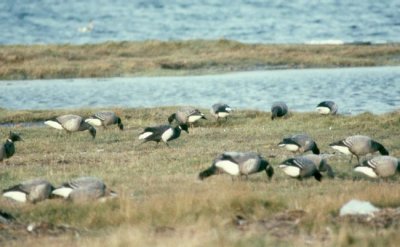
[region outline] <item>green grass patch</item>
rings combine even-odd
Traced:
[[[114,109],[121,117],[126,129],[120,132],[116,126],[106,129],[98,128],[96,140],[92,140],[89,134],[84,132],[70,134],[40,125],[25,126],[19,122],[34,122],[71,112],[87,117],[99,109],[51,110],[47,111],[9,111],[1,108],[0,123],[14,123],[15,125],[0,126],[0,131],[3,141],[10,130],[20,132],[25,141],[16,143],[16,154],[0,164],[0,188],[4,189],[23,180],[38,177],[46,178],[56,186],[70,178],[89,175],[101,177],[110,188],[118,192],[118,198],[101,203],[88,203],[76,204],[54,199],[32,205],[19,205],[0,198],[0,208],[14,215],[19,223],[45,222],[57,225],[68,225],[83,231],[79,238],[63,234],[55,236],[47,234],[34,236],[24,231],[25,237],[15,236],[14,240],[2,241],[0,227],[0,245],[5,246],[53,246],[55,238],[59,246],[205,246],[262,246],[266,245],[283,246],[364,246],[368,244],[394,246],[398,243],[398,224],[392,224],[385,228],[377,228],[372,235],[370,229],[353,222],[337,222],[338,213],[341,206],[351,199],[366,200],[382,208],[396,208],[400,206],[400,191],[396,189],[400,180],[397,176],[390,180],[378,182],[364,178],[353,180],[352,164],[347,163],[350,157],[337,153],[328,159],[338,177],[333,180],[326,178],[320,183],[313,179],[301,182],[287,177],[277,166],[293,154],[276,146],[284,136],[297,133],[307,133],[314,138],[323,153],[334,153],[328,144],[350,135],[361,134],[370,136],[382,143],[394,157],[400,157],[399,125],[400,121],[400,112],[377,115],[369,113],[352,116],[320,116],[315,113],[303,113],[293,112],[289,118],[271,121],[269,112],[238,110],[225,122],[218,123],[203,109],[209,120],[203,120],[178,139],[171,142],[169,149],[165,144],[147,143],[141,145],[137,138],[143,127],[166,123],[169,115],[175,111],[177,107],[139,108]],[[275,169],[275,176],[269,182],[265,173],[260,173],[243,180],[233,179],[227,175],[212,176],[204,181],[197,180],[198,173],[210,166],[215,156],[224,151],[256,151],[266,157]],[[247,225],[237,226],[234,221],[238,215],[245,218]],[[243,49],[240,44],[230,44],[231,49]],[[297,217],[297,211],[305,215]]]

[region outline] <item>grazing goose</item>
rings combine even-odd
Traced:
[[[0,225],[6,225],[11,223],[11,222],[16,220],[14,216],[9,213],[4,211],[0,209]]]
[[[0,147],[0,162],[4,160],[5,159],[9,158],[14,155],[15,151],[15,146],[14,142],[19,141],[23,140],[22,139],[18,134],[10,131],[9,136],[5,143],[1,146]]]
[[[303,156],[299,156],[297,157],[288,159],[282,162],[279,166],[283,171],[284,173],[293,178],[296,178],[300,180],[313,176],[316,180],[321,181],[322,175],[312,160],[304,157]]]
[[[397,158],[390,156],[379,156],[363,161],[361,165],[357,165],[354,169],[355,172],[359,172],[364,174],[372,178],[376,178],[381,177],[383,178],[395,175],[396,172],[400,172],[400,162]]]
[[[44,122],[47,125],[56,129],[63,130],[65,130],[69,133],[78,131],[82,131],[89,130],[89,132],[93,138],[94,139],[96,135],[96,129],[91,125],[83,120],[83,118],[77,115],[63,115],[56,118],[48,120]]]
[[[204,179],[215,174],[226,173],[232,176],[241,176],[243,175],[247,177],[248,175],[259,172],[264,171],[266,172],[269,179],[273,176],[274,171],[271,165],[262,157],[258,154],[250,152],[242,153],[244,152],[225,152],[218,155],[213,162],[211,167],[199,173],[199,179],[203,180]]]
[[[308,154],[301,156],[312,161],[313,162],[320,172],[326,172],[328,177],[330,178],[334,178],[335,175],[332,169],[332,168],[328,163],[326,159],[327,158],[324,158],[322,154],[318,155],[314,154]]]
[[[227,104],[217,103],[211,106],[213,107],[210,109],[210,113],[218,120],[219,118],[223,118],[227,119],[227,117],[231,114],[232,110]]]
[[[187,124],[181,124],[179,125],[163,125],[152,127],[146,127],[143,132],[141,132],[138,139],[143,140],[142,144],[143,143],[150,141],[154,141],[158,143],[157,144],[161,141],[162,141],[168,146],[169,146],[168,142],[172,140],[177,139],[180,135],[182,130],[187,131],[185,132],[189,133]]]
[[[336,103],[332,101],[323,101],[317,105],[316,110],[319,114],[328,115],[328,114],[335,115],[337,113],[338,107]]]
[[[52,194],[56,195],[75,202],[80,201],[85,201],[98,199],[107,196],[112,196],[110,197],[117,196],[115,192],[107,189],[106,185],[104,183],[101,179],[94,177],[80,177],[64,183],[60,187],[53,190]]]
[[[198,109],[191,107],[185,107],[183,108],[182,108],[175,113],[169,116],[168,121],[170,124],[174,121],[175,121],[179,124],[187,124],[191,125],[195,122],[201,119],[206,119],[206,118],[203,113],[201,113]]]
[[[120,130],[122,130],[124,129],[124,125],[122,123],[121,118],[117,116],[114,112],[108,111],[101,111],[103,112],[98,112],[93,115],[85,120],[85,122],[97,127],[103,126],[105,128],[110,125],[112,125],[117,124]]]
[[[47,199],[51,194],[54,188],[48,181],[41,179],[32,179],[34,180],[25,181],[21,183],[4,190],[3,191],[3,196],[14,200],[20,202],[25,202],[30,201],[28,202],[35,203]]]
[[[286,115],[287,115],[288,111],[288,107],[287,107],[286,103],[282,102],[277,102],[273,104],[271,108],[271,114],[272,112],[271,119],[273,120],[278,117],[282,117]]]
[[[312,151],[313,154],[320,154],[320,151],[316,143],[311,137],[306,134],[297,134],[292,136],[284,138],[277,146],[284,147],[288,150],[297,153],[295,152],[303,153],[308,151]]]
[[[350,136],[342,140],[329,144],[332,148],[337,150],[342,153],[351,155],[351,159],[350,159],[349,163],[351,163],[353,155],[357,156],[358,164],[360,164],[360,156],[374,153],[378,151],[383,155],[389,155],[389,152],[385,149],[383,145],[379,143],[367,136],[359,135],[353,135],[355,136]]]

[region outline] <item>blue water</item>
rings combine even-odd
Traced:
[[[47,109],[93,107],[149,107],[187,105],[209,108],[213,103],[224,102],[237,109],[255,109],[269,112],[273,101],[285,101],[292,111],[313,111],[318,103],[324,100],[333,100],[339,105],[339,113],[346,114],[356,114],[368,111],[379,114],[400,109],[400,67],[375,67],[367,68],[315,69],[244,72],[218,75],[196,76],[166,77],[109,78],[101,79],[32,80],[14,81],[0,81],[0,107],[10,109]]]
[[[174,1],[152,0],[133,1],[115,0],[31,0],[1,0],[0,5],[0,44],[67,43],[94,43],[106,41],[133,41],[154,39],[159,40],[214,39],[224,38],[253,43],[282,43],[335,42],[339,41],[348,42],[360,41],[377,43],[386,42],[400,42],[400,0],[365,0],[361,1],[339,0],[322,0],[318,1],[300,0],[282,0],[278,1],[258,0],[199,0],[195,1],[179,0]],[[80,33],[79,29],[87,26],[92,20],[93,30]]]

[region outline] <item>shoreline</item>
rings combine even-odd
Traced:
[[[89,117],[94,112],[105,110],[110,110],[132,116],[148,111],[159,111],[166,116],[163,117],[167,119],[169,113],[174,112],[183,106],[175,106],[142,107],[92,107],[56,109],[42,109],[38,110],[30,109],[12,109],[0,108],[0,128],[11,128],[16,127],[29,128],[46,127],[42,124],[46,119],[50,119],[61,115],[74,113],[83,117]],[[348,118],[367,116],[381,117],[395,115],[400,113],[400,108],[389,112],[377,113],[366,111],[355,114],[343,113],[339,113],[333,117]],[[236,109],[236,112],[243,114],[270,114],[270,110],[250,109]],[[289,112],[289,117],[298,116],[312,116],[318,117],[322,116],[314,111],[292,111]],[[204,108],[198,108],[199,110],[208,114],[208,109]]]
[[[400,43],[376,44],[367,45],[359,44],[326,45],[304,44],[249,44],[228,40],[215,40],[162,41],[118,42],[112,42],[78,45],[0,45],[0,80],[51,79],[111,77],[160,76],[205,75],[233,72],[260,71],[282,69],[329,68],[394,66],[400,65]]]

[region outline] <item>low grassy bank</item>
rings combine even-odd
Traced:
[[[351,219],[343,220],[338,217],[339,208],[352,198],[370,201],[378,207],[400,208],[400,192],[397,188],[400,180],[396,177],[388,182],[377,182],[364,179],[353,181],[352,166],[348,162],[349,156],[337,154],[328,159],[338,176],[335,180],[325,179],[320,183],[312,179],[301,182],[288,178],[277,167],[280,162],[293,154],[276,146],[283,136],[307,131],[316,141],[323,153],[332,153],[328,143],[353,134],[368,135],[380,141],[393,156],[400,157],[400,113],[396,112],[380,115],[366,113],[355,116],[320,116],[313,113],[293,113],[288,119],[270,120],[270,113],[255,111],[238,111],[226,122],[216,123],[211,116],[170,144],[170,149],[163,144],[147,143],[140,146],[137,137],[143,127],[166,122],[167,117],[176,107],[144,109],[114,109],[122,118],[126,129],[122,132],[116,128],[98,129],[96,139],[92,140],[88,133],[75,133],[71,135],[47,127],[18,125],[11,127],[0,127],[2,140],[10,130],[20,132],[25,140],[16,144],[17,152],[12,158],[0,164],[0,188],[5,188],[19,181],[35,177],[44,177],[56,185],[75,176],[91,175],[103,178],[107,185],[119,193],[119,198],[102,203],[90,203],[74,204],[56,200],[49,200],[33,205],[14,204],[0,198],[0,208],[15,216],[20,225],[0,228],[0,246],[7,246],[120,246],[364,246],[397,246],[400,217],[384,217],[377,222],[358,223]],[[232,182],[228,175],[215,176],[201,182],[197,178],[198,173],[209,166],[217,154],[229,150],[259,152],[271,162],[275,169],[275,175],[270,182],[264,173],[253,175],[248,180]],[[68,112],[63,110],[51,111],[14,111],[0,110],[0,122],[38,121]],[[70,112],[86,116],[99,109],[78,109]],[[29,223],[36,223],[39,227],[31,234],[25,229]],[[244,223],[238,224],[237,216],[244,218]]]
[[[168,42],[154,41],[132,42],[110,42],[98,44],[78,45],[20,45],[0,46],[0,79],[27,79],[95,77],[174,75],[217,73],[232,71],[259,70],[282,68],[341,67],[400,65],[400,44],[366,45],[282,45],[260,44],[247,44],[226,40],[207,41],[201,40],[192,40],[190,41],[174,41]]]

